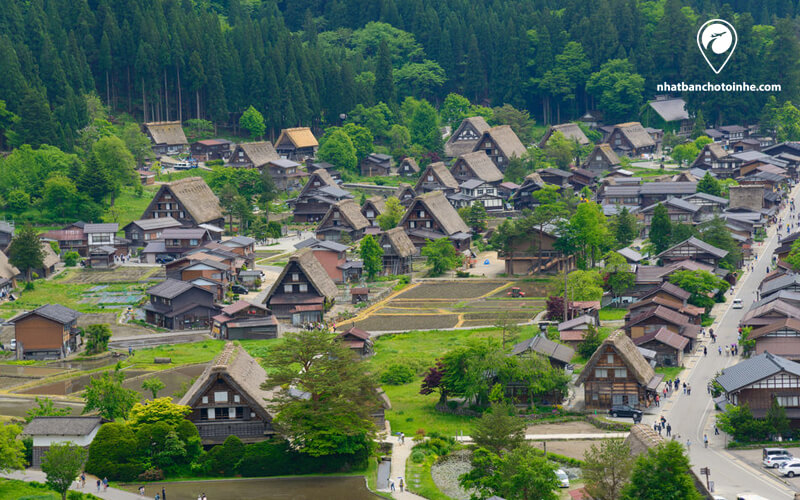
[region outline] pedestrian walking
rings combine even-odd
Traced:
[[[154,499],[155,500],[160,500],[160,496],[159,493],[156,493]]]
[[[666,429],[666,435],[667,437],[671,436],[671,425],[669,424],[667,424]]]
[[[714,433],[715,435],[719,435],[720,434],[719,431],[718,427],[715,424],[714,429]]]
[[[689,439],[688,438],[686,442],[687,450],[688,451],[690,452],[691,448],[691,440]]]
[[[86,477],[85,472],[82,472],[80,478],[81,485],[81,489],[83,489],[85,485],[86,479]]]
[[[703,347],[703,352],[704,356],[707,356],[707,353],[708,351],[706,346]]]
[[[654,431],[658,432],[658,424],[657,422],[653,424]]]
[[[139,489],[139,494],[142,496],[144,496],[144,490],[145,492],[144,486],[140,486]]]
[[[395,485],[394,481],[390,481],[390,491],[393,492],[395,491]]]
[[[691,395],[691,385],[689,385],[691,384],[687,385],[687,395]]]
[[[204,492],[202,495],[202,500],[207,500],[207,498]]]
[[[404,444],[404,433],[402,432],[401,431],[400,436],[401,444]]]
[[[97,488],[97,492],[99,493],[101,488],[101,480],[99,479],[97,479],[96,484]]]
[[[685,382],[684,382],[682,386],[683,392],[683,394],[686,394],[687,392],[687,386]]]
[[[657,393],[655,396],[655,406],[658,407],[660,406],[660,397]]]
[[[660,419],[662,427],[666,425],[666,419],[662,414],[660,418]]]
[[[108,478],[106,477],[104,477],[103,482],[104,491],[107,491],[108,485]]]
[[[399,478],[399,483],[400,491],[403,492],[404,490],[404,481],[402,477]]]
[[[720,345],[718,348],[718,352],[721,357],[722,352],[722,348]]]
[[[166,494],[164,486],[163,488],[162,486],[161,495],[162,500],[166,500]]]
[[[704,447],[707,448],[708,448],[708,438],[707,434],[704,434]]]

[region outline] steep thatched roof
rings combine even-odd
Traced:
[[[620,130],[620,131],[635,148],[641,148],[655,145],[655,143],[650,135],[639,122],[627,122],[625,123],[615,125],[615,128]]]
[[[269,162],[271,161],[280,159],[280,157],[274,148],[272,143],[268,141],[261,141],[257,142],[242,143],[237,146],[231,157],[235,162],[239,151],[240,150],[244,152],[253,164],[254,168],[261,168]]]
[[[283,144],[287,139],[297,148],[301,148],[314,147],[318,146],[318,142],[311,130],[307,127],[297,127],[295,128],[283,129],[276,143],[277,144]]]
[[[408,257],[415,254],[417,250],[405,231],[402,227],[397,227],[384,232],[381,238],[380,245],[389,244],[393,247],[396,255],[402,258]]]
[[[11,279],[15,277],[20,274],[19,269],[12,265],[10,263],[6,254],[0,251],[0,278],[5,279]]]
[[[453,132],[444,146],[445,157],[456,157],[474,150],[474,147],[478,142],[483,133],[491,128],[482,116],[464,118],[458,128]],[[477,137],[473,140],[457,140],[467,128],[474,131]]]
[[[451,172],[461,163],[465,164],[477,178],[486,182],[491,183],[500,181],[504,178],[502,173],[483,150],[481,150],[461,155],[454,163]]]
[[[429,165],[420,177],[414,189],[417,193],[427,181],[428,176],[431,175],[443,186],[450,189],[457,190],[459,185],[455,178],[452,175],[443,162],[437,162]]]
[[[629,435],[625,440],[625,443],[629,446],[632,455],[637,456],[643,453],[646,453],[648,449],[652,448],[660,444],[664,441],[662,436],[660,436],[652,427],[642,424],[636,424],[631,427]]]
[[[283,282],[293,262],[297,263],[300,268],[309,280],[314,288],[323,296],[330,300],[336,297],[338,290],[335,284],[315,256],[311,248],[306,247],[301,249],[290,257],[289,262],[284,268],[263,301],[266,304],[276,290],[283,286]]]
[[[412,157],[405,157],[400,163],[398,169],[402,169],[406,165],[414,172],[419,172],[420,168],[416,160]]]
[[[380,215],[385,212],[386,204],[386,200],[383,196],[378,195],[367,198],[365,203],[362,207],[362,214],[364,214],[366,210],[369,206],[372,206],[376,213],[375,216]]]
[[[469,228],[441,191],[435,191],[418,196],[413,203],[422,204],[443,229],[447,235],[452,235],[459,232],[466,233],[470,232]],[[403,225],[407,217],[409,217],[415,208],[413,204],[404,216],[400,224]]]
[[[492,127],[492,128],[485,132],[484,136],[487,135],[492,138],[496,145],[504,154],[509,159],[515,156],[521,158],[526,151],[525,147],[509,124]],[[475,150],[479,149],[483,139],[476,145]]]
[[[602,356],[605,355],[606,347],[611,346],[614,351],[619,355],[641,385],[647,386],[655,376],[654,370],[641,354],[632,340],[622,331],[616,331],[606,338],[601,345],[587,362],[576,381],[576,385],[582,384],[590,374],[594,374],[594,368]]]
[[[153,122],[145,123],[144,126],[154,144],[179,145],[184,145],[189,144],[187,140],[181,125],[181,121],[174,121],[172,122]]]
[[[320,222],[318,227],[323,228],[328,221],[333,218],[333,214],[338,211],[342,222],[348,224],[353,230],[360,230],[367,227],[371,224],[364,216],[361,211],[361,207],[352,199],[343,199],[330,206],[327,212]]]
[[[152,204],[157,203],[161,196],[163,190],[169,190],[172,194],[180,203],[197,224],[200,224],[217,220],[223,217],[218,198],[214,194],[205,182],[202,177],[189,177],[178,180],[162,185],[159,191],[154,198]]]
[[[401,200],[404,193],[409,192],[412,196],[416,197],[416,193],[414,187],[407,183],[400,183],[394,193],[393,196]]]
[[[539,143],[540,147],[544,147],[555,132],[559,132],[567,139],[571,141],[575,141],[582,146],[584,145],[588,145],[590,142],[580,127],[575,123],[565,123],[551,126]]]
[[[587,158],[585,164],[592,160],[598,155],[602,155],[605,159],[611,166],[620,165],[620,161],[618,156],[613,150],[609,144],[605,143],[602,143],[595,146],[593,150]]]

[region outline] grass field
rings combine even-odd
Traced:
[[[41,483],[35,482],[27,482],[16,480],[4,479],[0,479],[0,500],[60,500],[62,496]],[[90,494],[75,492],[69,492],[69,500],[100,500],[99,497]]]
[[[193,364],[210,362],[223,349],[224,343],[218,340],[207,340],[201,342],[166,345],[150,348],[137,349],[133,356],[123,361],[123,366],[144,370],[162,370],[184,364]],[[156,364],[152,361],[157,357],[163,357],[170,358],[172,362],[168,364]]]
[[[602,321],[610,321],[619,320],[623,320],[628,311],[627,309],[617,308],[610,308],[609,307],[600,309],[599,314],[599,319]]]
[[[127,186],[122,188],[120,195],[116,198],[114,207],[109,208],[106,212],[103,218],[103,222],[118,222],[120,230],[131,221],[140,219],[142,214],[150,203],[158,188],[157,186],[145,186],[142,192],[141,196],[137,196],[133,187]]]
[[[662,367],[664,366],[655,368],[655,372],[660,374],[664,374],[664,380],[674,379],[677,376],[683,371],[684,367]]]

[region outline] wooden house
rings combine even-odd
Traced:
[[[569,183],[575,192],[580,192],[585,186],[593,191],[596,189],[599,177],[599,174],[593,171],[581,168],[572,168],[570,171],[571,175],[568,180]]]
[[[583,340],[590,327],[599,327],[599,321],[595,315],[581,314],[571,319],[558,323],[559,340],[566,345],[577,347]],[[570,306],[570,313],[574,309]]]
[[[210,236],[206,230],[201,228],[168,228],[163,231],[162,236],[164,241],[165,253],[176,258],[191,250],[198,248],[211,240]]]
[[[299,162],[304,162],[307,158],[311,158],[315,157],[319,145],[317,140],[309,127],[297,127],[282,130],[275,144],[275,149],[280,156],[282,158]]]
[[[134,248],[139,247],[143,247],[152,241],[163,239],[163,230],[171,228],[178,228],[182,226],[180,222],[171,217],[165,217],[156,219],[144,219],[133,221],[123,227],[125,238],[130,241],[130,246]]]
[[[116,251],[115,247],[107,245],[102,245],[90,248],[87,262],[89,268],[96,269],[109,269],[117,266],[115,258]]]
[[[608,410],[613,405],[627,404],[635,408],[649,406],[649,402],[656,395],[663,376],[656,373],[639,351],[633,341],[621,331],[616,331],[605,339],[586,364],[575,382],[576,386],[583,384],[586,409]]]
[[[211,331],[215,338],[226,340],[260,340],[278,338],[278,322],[270,310],[262,305],[254,304],[243,300],[239,300],[233,304],[223,307],[218,315],[214,316]]]
[[[224,160],[228,160],[231,155],[234,143],[225,139],[208,139],[206,140],[201,140],[191,144],[190,148],[192,157],[199,161]]]
[[[784,409],[793,429],[800,426],[800,363],[795,362],[766,352],[757,355],[724,369],[720,375],[716,377],[716,381],[723,389],[728,403],[738,406],[747,405],[755,418],[764,418],[775,399]]]
[[[755,340],[755,346],[754,350],[756,354],[760,354],[768,352],[774,355],[794,361],[800,361],[800,318],[792,317],[787,317],[773,322],[758,328],[753,329],[748,336],[748,340]]]
[[[371,227],[378,228],[379,226],[377,218],[385,212],[386,206],[386,199],[383,197],[378,195],[367,198],[363,205],[361,207],[361,213],[369,222]]]
[[[563,123],[565,124],[551,125],[542,138],[539,143],[539,148],[544,148],[551,137],[557,132],[561,133],[567,140],[574,142],[581,146],[585,146],[590,144],[589,140],[586,136],[581,128],[575,123]]]
[[[768,281],[761,283],[760,288],[761,297],[766,298],[783,291],[793,292],[797,293],[800,292],[800,275],[792,273],[791,274],[787,274]]]
[[[354,266],[348,266],[348,260],[346,254],[348,246],[331,240],[319,240],[311,238],[294,245],[297,249],[310,248],[313,252],[316,258],[325,270],[329,277],[336,283],[343,283],[351,279],[350,270]]]
[[[625,331],[636,343],[640,338],[656,332],[663,327],[675,334],[680,335],[687,339],[689,349],[693,348],[695,342],[700,333],[701,325],[693,323],[689,317],[668,307],[656,304],[655,307],[632,311],[630,318],[626,316]]]
[[[601,173],[613,170],[619,167],[621,163],[618,156],[608,143],[602,143],[595,146],[582,165],[582,168],[597,173]]]
[[[302,185],[301,179],[309,175],[301,169],[301,164],[295,161],[287,159],[278,159],[276,160],[270,160],[264,167],[272,178],[277,189],[284,191],[291,191],[301,189]]]
[[[42,267],[30,270],[32,272],[39,276],[39,278],[47,278],[56,272],[56,266],[60,261],[60,257],[57,255],[48,242],[42,241],[41,249],[44,255]]]
[[[399,176],[406,177],[413,177],[419,174],[420,168],[415,159],[411,157],[405,157],[398,166],[397,172]]]
[[[256,142],[242,143],[237,145],[229,156],[228,163],[230,166],[244,168],[255,168],[262,170],[270,161],[279,160],[280,157],[270,141],[261,141]]]
[[[379,176],[387,176],[391,175],[392,165],[392,159],[390,155],[379,153],[371,153],[362,160],[360,164],[360,169],[361,175],[366,177]]]
[[[700,208],[700,215],[711,215],[721,213],[726,209],[729,203],[728,199],[700,192],[699,192],[683,197],[683,200],[688,202]]]
[[[358,203],[351,199],[345,199],[339,201],[330,207],[327,213],[320,221],[316,230],[316,237],[321,240],[342,241],[345,233],[350,242],[354,242],[362,238],[366,228],[370,227],[370,223],[362,214]]]
[[[649,102],[644,114],[647,119],[648,124],[663,126],[680,137],[690,137],[695,122],[690,117],[686,109],[686,103],[684,99],[680,98],[670,98],[667,96],[656,96],[655,100]],[[658,118],[653,117],[654,113]]]
[[[575,268],[575,257],[571,255],[566,256],[554,246],[558,238],[554,226],[546,225],[542,231],[536,228],[526,235],[514,238],[509,242],[507,248],[498,250],[498,258],[505,262],[505,272],[510,275],[530,274],[535,272],[540,273],[559,273],[565,270],[570,271]]]
[[[268,376],[262,366],[241,347],[228,342],[221,353],[211,362],[179,401],[179,404],[189,406],[192,411],[185,417],[197,427],[203,446],[222,444],[228,436],[234,435],[246,443],[263,441],[275,434],[272,424],[272,417],[265,406],[272,397],[272,392],[262,389],[261,385]]]
[[[672,332],[665,327],[662,327],[655,331],[634,339],[634,343],[639,347],[654,351],[656,354],[655,361],[660,366],[682,366],[684,354],[690,345],[690,340],[687,338]]]
[[[397,275],[410,274],[412,267],[413,256],[417,253],[417,249],[402,227],[396,227],[382,233],[379,242],[379,244],[383,250],[383,273],[389,275]]]
[[[526,151],[525,147],[509,125],[499,125],[491,128],[484,133],[481,138],[475,146],[473,151],[483,150],[492,160],[499,169],[504,172],[511,158],[516,157],[521,158]]]
[[[400,183],[393,196],[399,200],[402,206],[406,208],[411,204],[416,196],[416,193],[413,187],[409,184],[404,183]]]
[[[489,184],[497,184],[503,180],[503,175],[484,151],[476,151],[470,153],[464,154],[458,157],[450,169],[450,173],[459,184],[469,180],[476,179]]]
[[[639,213],[643,216],[642,234],[642,238],[648,237],[655,209],[658,205],[662,205],[667,208],[669,218],[672,224],[685,224],[692,225],[699,222],[700,211],[700,207],[690,202],[680,198],[671,197],[663,201],[641,209]]]
[[[189,177],[160,185],[158,191],[142,215],[140,219],[155,219],[167,217],[171,217],[187,227],[195,227],[201,224],[211,224],[217,226],[224,226],[224,218],[217,198],[201,177]]]
[[[429,165],[421,175],[414,188],[414,193],[421,194],[436,191],[440,191],[446,193],[455,193],[458,189],[458,182],[442,162],[437,162]]]
[[[52,230],[45,232],[40,235],[44,241],[53,241],[57,242],[62,252],[76,251],[82,257],[88,257],[88,237],[82,228],[73,228],[67,229]]]
[[[14,317],[9,321],[14,327],[14,333],[17,345],[18,360],[34,359],[57,359],[64,358],[77,350],[79,343],[79,332],[77,321],[81,313],[59,304],[47,304],[32,311],[22,313]]]
[[[217,314],[218,310],[214,303],[214,293],[206,288],[200,287],[187,282],[170,279],[148,288],[149,302],[144,305],[146,322],[164,328],[172,330],[179,330],[201,328],[210,328],[212,322],[211,318]]]
[[[473,178],[460,183],[458,192],[447,196],[449,200],[454,207],[459,208],[470,206],[476,203],[482,204],[487,211],[503,210],[504,206],[504,200],[498,193],[496,185],[492,184],[480,179]]]
[[[782,299],[776,299],[754,307],[748,311],[740,321],[740,326],[745,327],[749,326],[755,329],[789,318],[800,318],[800,307],[796,306],[789,302]]]
[[[11,294],[17,285],[17,278],[20,274],[19,269],[12,265],[10,263],[7,256],[4,252],[0,251],[0,301],[4,301],[10,298]]]
[[[566,188],[571,187],[570,180],[573,175],[572,172],[563,170],[556,168],[546,168],[541,170],[537,171],[540,177],[545,183],[554,185],[560,188]]]
[[[716,267],[719,266],[720,260],[727,256],[728,251],[713,246],[695,237],[691,237],[656,255],[664,264],[690,259]]]
[[[553,367],[563,369],[570,363],[575,354],[574,350],[566,345],[560,344],[549,339],[542,335],[538,335],[534,337],[521,342],[514,345],[512,349],[512,355],[521,356],[529,356],[534,353],[542,356],[548,359]]]
[[[639,207],[646,207],[653,204],[664,201],[671,197],[676,197],[681,198],[696,193],[697,186],[697,182],[648,182],[634,187],[638,187],[639,203]]]
[[[83,230],[87,237],[87,245],[90,250],[94,247],[105,245],[106,246],[113,246],[117,243],[116,238],[116,234],[120,226],[116,223],[99,223],[95,224],[91,223],[86,223]]]
[[[151,141],[151,148],[156,156],[167,155],[176,155],[185,152],[188,147],[188,142],[185,135],[180,121],[174,121],[170,122],[149,122],[143,124],[144,131]]]
[[[434,240],[445,237],[449,239],[459,253],[470,248],[471,238],[471,231],[466,224],[441,191],[435,191],[417,196],[399,223],[399,227],[404,228],[412,242],[419,248],[423,247],[427,240]]]
[[[540,204],[534,194],[546,185],[539,173],[534,172],[526,176],[522,184],[517,190],[513,192],[509,200],[513,205],[516,210],[532,209]]]
[[[374,354],[373,346],[373,342],[371,338],[371,334],[368,332],[353,326],[337,335],[337,339],[359,356],[363,358]]]
[[[464,118],[457,129],[451,134],[444,146],[444,153],[447,158],[454,158],[466,153],[473,151],[478,142],[484,133],[491,128],[482,116]]]
[[[317,170],[325,170],[335,182],[341,181],[341,174],[334,165],[327,162],[321,161],[316,161],[312,158],[308,158],[305,163],[307,172],[313,172]]]
[[[100,416],[39,416],[34,418],[25,426],[23,434],[32,438],[32,467],[41,468],[42,460],[52,445],[57,444],[71,443],[87,450],[104,421]]]
[[[338,292],[337,288],[310,248],[303,248],[291,256],[288,262],[264,299],[264,303],[275,315],[279,319],[291,319],[292,324],[297,326],[307,322],[317,322],[322,320],[324,312],[332,306]]]
[[[219,284],[223,288],[223,292],[227,290],[228,285],[232,282],[233,274],[230,267],[220,262],[209,259],[199,259],[190,257],[185,259],[186,265],[171,269],[167,274],[168,278],[178,279],[182,281],[191,281],[198,278],[204,278]]]
[[[656,143],[644,128],[639,122],[629,122],[615,125],[611,133],[606,141],[611,147],[615,153],[630,156],[637,156],[654,153],[656,149]]]
[[[327,170],[320,169],[313,171],[295,200],[291,204],[293,208],[294,222],[317,222],[326,214],[332,205],[344,199],[352,199],[353,195],[339,187]]]
[[[506,200],[510,199],[513,194],[520,188],[520,185],[512,182],[502,182],[497,185],[497,193],[502,199]]]

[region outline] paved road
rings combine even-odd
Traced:
[[[746,492],[756,493],[772,500],[793,499],[794,490],[788,484],[796,487],[800,484],[784,483],[765,473],[741,462],[724,449],[726,438],[725,434],[714,436],[715,413],[711,397],[706,391],[707,382],[724,368],[738,362],[740,358],[717,353],[717,345],[709,344],[708,357],[699,359],[686,381],[692,385],[692,395],[674,394],[664,406],[664,414],[673,427],[672,433],[680,435],[681,442],[685,445],[687,439],[691,439],[690,456],[693,467],[699,474],[700,467],[711,467],[711,479],[715,484],[715,493],[734,499],[737,493]],[[754,301],[756,289],[765,275],[778,239],[774,229],[769,232],[772,236],[760,247],[756,249],[759,253],[754,271],[745,274],[735,289],[735,297],[743,300],[744,309],[730,309],[733,298],[730,294],[727,302],[718,306],[717,319],[713,327],[718,336],[718,344],[731,344],[737,341],[739,321]],[[710,448],[703,448],[703,434],[709,435]],[[794,189],[792,195],[797,202],[799,189]]]

